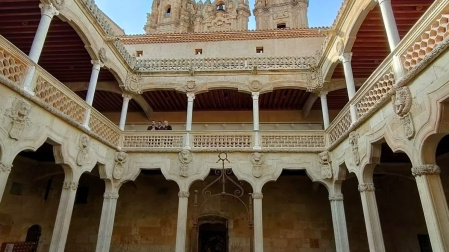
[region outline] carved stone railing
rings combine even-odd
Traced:
[[[178,132],[174,131],[170,132],[164,131],[141,131],[137,132],[123,132],[123,139],[121,144],[123,149],[126,150],[152,149],[163,149],[178,148],[178,149],[183,147],[184,132]]]
[[[120,145],[119,144],[120,137],[121,133],[121,131],[117,126],[104,116],[96,110],[92,110],[89,122],[89,126],[90,130],[108,142],[116,146]]]
[[[8,79],[16,85],[20,86],[23,82],[27,74],[28,69],[31,64],[27,63],[27,59],[23,55],[19,53],[12,53],[17,50],[17,49],[1,36],[0,37],[0,74],[4,76],[4,77]]]
[[[266,57],[264,58],[260,57],[256,58],[246,57],[241,58],[202,58],[180,59],[147,59],[137,60],[135,67],[135,69],[143,72],[170,71],[216,71],[239,70],[275,70],[288,69],[292,70],[299,69],[309,69],[310,65],[315,62],[315,57]]]
[[[191,144],[192,148],[199,149],[207,149],[211,150],[224,149],[249,149],[253,147],[253,132],[211,132],[209,133],[192,133],[191,139],[192,143]]]
[[[324,150],[326,147],[325,135],[323,131],[305,131],[297,132],[287,131],[283,132],[275,131],[269,132],[261,132],[261,147],[264,148],[276,150],[291,150],[304,149],[305,151],[309,151]]]
[[[351,120],[349,108],[348,106],[344,108],[334,120],[331,125],[327,130],[330,144],[333,144],[346,133],[347,133],[351,125]]]

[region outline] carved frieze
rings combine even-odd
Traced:
[[[11,108],[6,111],[6,116],[8,116],[12,121],[12,126],[10,130],[9,131],[9,135],[12,139],[19,140],[20,140],[26,128],[29,124],[29,114],[31,110],[31,106],[30,103],[23,99],[17,99],[15,100],[14,100]]]
[[[356,131],[352,132],[351,132],[349,136],[349,142],[351,146],[352,150],[352,152],[353,160],[354,164],[359,165],[360,163],[360,157],[358,149],[358,140],[359,136]]]
[[[89,158],[89,154],[90,138],[86,134],[82,134],[79,139],[79,150],[78,154],[76,158],[76,162],[78,166],[82,166],[86,164],[90,163]]]
[[[190,172],[189,169],[189,165],[193,160],[193,156],[191,152],[189,150],[185,149],[180,152],[179,151],[178,157],[180,164],[180,168],[179,175],[182,177],[188,177]]]
[[[128,167],[128,154],[124,152],[117,152],[115,156],[115,163],[112,175],[114,179],[120,180],[126,172]]]
[[[423,165],[415,167],[412,168],[412,175],[416,177],[419,176],[436,174],[440,174],[441,170],[439,166],[430,164],[431,165]]]
[[[142,93],[141,89],[141,85],[142,77],[140,73],[137,73],[129,72],[126,78],[125,90],[126,89],[128,91],[138,93]]]
[[[261,153],[257,152],[250,154],[250,162],[253,164],[252,173],[254,177],[258,178],[262,176],[263,164],[265,160],[265,156]]]
[[[330,157],[328,151],[325,151],[318,154],[320,159],[321,171],[321,178],[324,179],[331,179],[333,175],[332,170]]]

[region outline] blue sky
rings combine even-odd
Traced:
[[[127,1],[97,0],[95,1],[99,8],[104,12],[125,31],[126,34],[140,34],[144,33],[143,27],[146,22],[146,13],[150,12],[152,3],[152,0],[129,0]],[[309,17],[309,26],[313,27],[330,26],[333,22],[337,14],[339,8],[343,0],[309,0],[308,19]],[[254,16],[250,16],[249,29],[255,29],[255,23]],[[253,9],[255,0],[249,0],[251,10]]]

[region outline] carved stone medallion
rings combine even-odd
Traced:
[[[252,153],[250,157],[250,161],[253,165],[252,173],[254,177],[258,178],[262,176],[262,172],[263,164],[265,160],[265,156],[261,153],[257,152],[253,153]]]
[[[117,152],[115,156],[115,163],[112,175],[113,175],[113,178],[118,180],[122,179],[123,175],[126,171],[128,166],[128,154],[124,152]]]
[[[249,89],[253,92],[258,92],[262,89],[262,85],[259,81],[256,80],[252,81],[249,85]]]
[[[325,151],[318,154],[320,158],[321,172],[321,178],[324,179],[331,179],[333,175],[332,170],[331,163],[328,151]]]
[[[358,150],[358,141],[359,135],[357,134],[358,133],[354,131],[350,133],[349,138],[349,142],[352,148],[353,158],[354,163],[357,165],[361,164],[360,163],[360,156]]]
[[[29,124],[29,119],[28,117],[31,110],[31,106],[28,102],[23,99],[16,99],[13,103],[11,108],[6,111],[6,115],[12,119],[12,126],[10,130],[9,131],[9,135],[12,139],[16,139],[17,140],[21,139],[22,135],[26,128]]]
[[[189,175],[189,165],[193,160],[193,156],[191,152],[189,150],[185,149],[180,152],[179,151],[178,157],[180,164],[180,170],[179,175],[182,177],[188,177]]]
[[[183,87],[185,87],[185,91],[188,92],[195,92],[196,88],[196,86],[195,81],[187,81],[187,84]]]
[[[84,134],[80,136],[79,141],[79,147],[80,149],[77,156],[76,161],[76,162],[78,166],[82,166],[89,163],[89,154],[90,138],[86,135]]]

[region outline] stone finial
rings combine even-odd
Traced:
[[[89,163],[89,154],[90,138],[86,134],[82,134],[79,139],[79,149],[80,147],[78,154],[76,158],[76,162],[78,166],[82,166],[88,163]]]
[[[371,192],[375,191],[375,187],[373,183],[362,183],[358,185],[358,188],[359,192]]]
[[[31,110],[31,104],[25,100],[20,98],[15,100],[14,101],[11,108],[6,111],[6,115],[12,119],[12,126],[9,132],[10,139],[11,138],[16,140],[20,140],[24,131],[26,127],[29,123],[29,114]]]
[[[416,177],[427,175],[440,174],[441,170],[439,166],[432,164],[428,164],[426,165],[422,165],[415,167],[412,168],[412,175]]]
[[[117,152],[115,156],[115,163],[112,175],[113,175],[113,178],[118,180],[122,179],[123,175],[126,171],[128,166],[128,154],[124,152]]]

